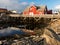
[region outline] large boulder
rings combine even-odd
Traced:
[[[42,34],[41,37],[46,39],[46,45],[60,45],[60,38],[56,33],[56,32],[51,29],[47,28],[49,29],[45,29],[43,36]]]

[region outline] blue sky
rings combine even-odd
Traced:
[[[21,2],[27,2],[28,4],[32,2],[36,4],[34,5],[48,5],[46,6],[50,9],[53,9],[56,5],[60,5],[60,0],[21,0]]]
[[[54,9],[52,10],[57,9],[59,8],[60,10],[60,0],[0,0],[0,8],[6,8],[12,10],[16,10],[20,12],[24,10],[27,6],[32,4],[37,5],[47,5],[48,9]]]

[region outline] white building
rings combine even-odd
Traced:
[[[17,11],[15,10],[11,10],[12,13],[17,13]]]
[[[53,14],[58,14],[59,15],[60,14],[60,10],[53,10]]]

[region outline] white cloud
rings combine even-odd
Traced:
[[[29,3],[25,2],[20,3],[23,5],[27,5]]]
[[[56,9],[60,9],[60,5],[56,5],[55,8]]]
[[[32,6],[36,4],[34,2],[30,2],[29,5]]]
[[[30,5],[34,5],[36,3],[32,2],[31,1]]]
[[[18,1],[20,0],[0,0],[0,8],[6,8],[12,10],[17,10],[17,11],[22,9],[23,6],[23,9],[26,4],[27,6],[27,2],[22,2],[22,3]]]
[[[31,4],[36,4],[33,2],[31,2]]]
[[[17,1],[15,0],[0,0],[0,7],[11,9],[14,9],[18,7],[16,6],[19,6],[18,0]]]

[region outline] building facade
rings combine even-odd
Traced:
[[[48,6],[38,6],[32,5],[34,6],[30,6],[26,8],[23,12],[24,15],[36,15],[39,14],[37,15],[46,14],[52,14],[52,10],[48,10],[47,7]]]

